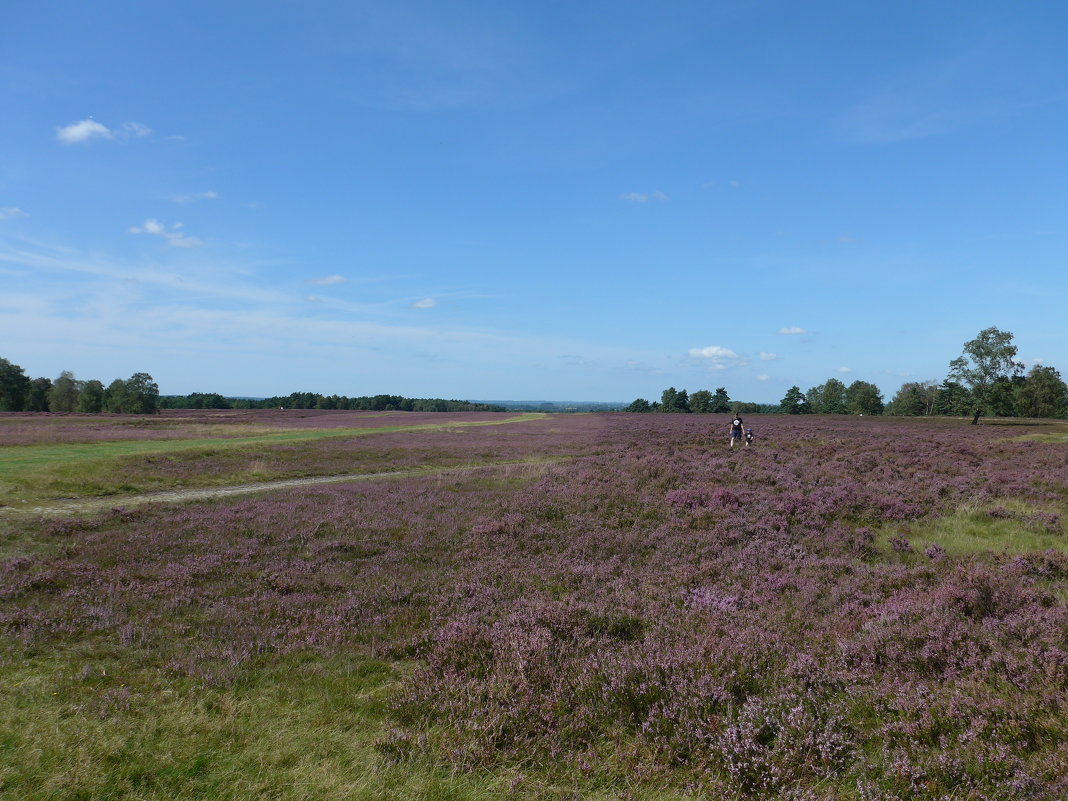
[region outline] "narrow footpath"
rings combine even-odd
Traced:
[[[310,486],[409,476],[434,476],[478,471],[496,467],[558,464],[574,457],[556,457],[496,462],[489,462],[484,464],[437,468],[418,468],[384,472],[305,477],[227,486],[170,490],[139,494],[109,496],[64,500],[24,507],[0,507],[0,515],[71,516],[115,508],[126,508],[153,503],[174,503],[210,500],[240,495]]]

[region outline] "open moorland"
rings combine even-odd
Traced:
[[[727,449],[725,415],[554,415],[279,412],[167,413],[151,417],[0,415],[0,799],[762,799],[884,801],[911,799],[1064,799],[1068,794],[1068,429],[1059,423],[797,416],[754,417],[755,447]],[[237,486],[248,493],[184,500],[180,492]]]

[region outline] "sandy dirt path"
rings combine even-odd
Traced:
[[[549,459],[541,458],[439,468],[418,468],[384,472],[305,477],[227,486],[171,490],[148,493],[64,500],[24,507],[0,507],[0,515],[22,515],[67,516],[90,513],[115,508],[126,508],[152,503],[173,503],[208,500],[247,494],[318,485],[408,476],[435,476],[514,466],[554,464],[568,460],[568,456]]]

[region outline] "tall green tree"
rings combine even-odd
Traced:
[[[151,414],[156,412],[158,407],[159,391],[158,386],[150,374],[142,372],[134,373],[126,382],[126,409],[129,413],[140,414]]]
[[[965,343],[961,355],[950,362],[949,378],[960,382],[970,390],[972,399],[972,424],[978,424],[980,417],[990,411],[994,397],[993,392],[995,382],[1002,378],[1010,379],[1022,370],[1022,364],[1016,361],[1017,348],[1012,342],[1013,334],[991,327],[981,331],[976,338]]]
[[[105,389],[100,381],[95,379],[90,379],[83,384],[77,400],[76,411],[83,413],[98,413],[103,411],[104,403]]]
[[[711,407],[713,396],[708,390],[699,390],[690,394],[689,399],[689,406],[692,413],[708,413],[712,411]]]
[[[884,404],[880,390],[873,383],[857,380],[846,389],[846,402],[849,413],[861,415],[882,415],[884,408]]]
[[[623,410],[626,412],[639,413],[649,413],[652,409],[648,400],[641,398],[637,398]]]
[[[31,382],[21,367],[0,356],[0,411],[24,411],[30,390]]]
[[[684,390],[677,390],[673,387],[670,387],[663,391],[660,407],[660,411],[666,413],[690,413],[688,393]]]
[[[920,416],[925,414],[925,400],[919,382],[905,382],[886,406],[885,411],[886,415],[901,416]]]
[[[798,386],[794,385],[788,389],[784,397],[779,406],[781,412],[788,414],[807,414],[812,413],[812,409],[807,399]]]
[[[958,382],[946,379],[939,385],[932,412],[934,415],[959,417],[970,414],[973,404],[971,393],[968,388]]]
[[[39,377],[31,381],[25,407],[27,411],[44,412],[49,411],[49,403],[48,401],[52,385],[51,379],[44,377]]]
[[[805,395],[814,413],[823,414],[848,414],[848,406],[846,394],[846,387],[839,379],[831,378],[824,383],[808,390]]]
[[[1013,417],[1017,415],[1016,407],[1017,393],[1026,383],[1026,379],[1021,374],[1010,377],[1001,377],[994,381],[990,391],[988,410],[991,415],[999,417]]]
[[[128,410],[127,391],[127,385],[125,380],[116,377],[103,392],[103,409],[110,413],[124,413]]]
[[[1022,417],[1045,418],[1063,418],[1068,416],[1068,387],[1057,370],[1052,367],[1035,365],[1027,375],[1023,385],[1018,388],[1016,394],[1016,413]]]
[[[49,396],[49,409],[53,412],[74,412],[77,406],[79,391],[78,383],[70,371],[63,371],[53,383]]]
[[[711,407],[709,411],[713,413],[728,413],[732,411],[731,400],[725,388],[721,387],[716,389],[711,401]]]

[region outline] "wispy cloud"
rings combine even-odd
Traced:
[[[30,243],[27,249],[15,249],[0,241],[0,262],[32,268],[33,275],[53,274],[67,277],[72,285],[89,285],[103,287],[100,293],[109,296],[123,293],[126,288],[137,287],[141,291],[164,293],[172,291],[194,295],[213,302],[246,303],[256,306],[285,303],[288,295],[250,284],[246,280],[249,271],[246,265],[228,265],[213,258],[199,265],[194,262],[185,263],[181,272],[161,266],[147,265],[142,262],[127,262],[100,255],[87,255],[66,247],[56,247],[41,243]]]
[[[127,122],[116,128],[112,129],[90,118],[56,128],[56,137],[61,143],[70,145],[89,141],[94,139],[115,140],[123,140],[147,136],[153,132],[149,127],[137,122]]]
[[[306,283],[314,285],[335,285],[347,283],[348,279],[338,274],[335,274],[323,277],[307,279]]]
[[[776,360],[779,356],[773,352],[766,352],[760,351],[759,358],[763,361],[767,361]]]
[[[633,192],[624,193],[619,196],[620,199],[628,202],[639,203],[647,203],[651,197],[655,200],[661,202],[665,202],[670,199],[667,194],[660,190],[656,190],[650,194],[645,193]]]
[[[192,203],[198,200],[207,199],[215,199],[219,196],[217,192],[211,190],[203,192],[173,196],[173,202],[184,204]]]
[[[795,326],[793,327],[786,327],[779,329],[778,334],[783,335],[801,335],[809,333],[808,331],[800,327]]]
[[[436,307],[437,303],[435,299],[427,297],[419,300],[411,304],[411,308],[422,309],[427,309]]]
[[[140,123],[134,122],[126,122],[115,132],[120,136],[127,138],[137,138],[147,136],[152,133],[152,129]]]
[[[763,382],[770,380],[771,376],[767,374],[763,374],[756,376],[756,380]]]
[[[150,218],[141,226],[133,226],[127,230],[132,234],[147,234],[162,237],[172,246],[186,248],[193,248],[203,246],[204,242],[195,237],[187,235],[180,230],[185,224],[179,222],[172,224],[169,229],[158,220]]]
[[[836,368],[836,372],[843,373],[849,373],[853,372],[852,368],[845,366],[841,366]]]
[[[0,207],[0,220],[12,219],[22,217],[28,217],[29,215],[18,207]]]
[[[653,366],[665,363],[666,354],[598,343],[469,326],[414,325],[388,321],[392,304],[361,314],[330,299],[265,289],[244,264],[230,264],[212,255],[184,254],[176,268],[164,267],[162,258],[149,264],[36,244],[29,250],[15,250],[0,239],[0,263],[33,268],[18,274],[25,287],[14,286],[12,294],[42,294],[31,290],[40,280],[65,287],[65,296],[50,295],[49,308],[32,314],[28,305],[16,304],[15,313],[0,315],[0,338],[13,336],[33,319],[50,330],[49,337],[34,342],[38,352],[54,351],[79,330],[79,341],[93,341],[95,348],[122,350],[126,358],[146,358],[152,339],[165,335],[170,343],[191,353],[210,353],[217,363],[234,363],[234,380],[257,381],[254,363],[281,358],[303,360],[312,352],[324,363],[365,354],[389,374],[414,353],[426,353],[472,370],[489,369],[515,370],[517,365],[533,366],[559,362],[558,356],[584,360],[606,371],[643,370],[630,362]],[[4,293],[0,306],[10,299]]]
[[[1010,51],[1000,48],[980,47],[943,60],[918,64],[909,71],[884,79],[880,86],[874,86],[865,98],[842,111],[832,124],[842,138],[871,144],[888,144],[917,140],[951,134],[963,128],[1017,114],[1030,108],[1063,101],[1065,94],[1057,87],[1049,90],[1049,84],[1041,78],[1027,81],[1006,81],[1003,76],[1021,68],[1018,63],[1000,62]]]

